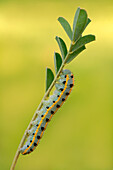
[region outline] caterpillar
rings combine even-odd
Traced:
[[[64,69],[66,70],[63,70],[56,82],[55,84],[56,90],[52,93],[54,94],[50,96],[48,100],[44,100],[42,108],[37,112],[38,115],[36,119],[32,122],[32,126],[28,133],[29,135],[26,142],[22,148],[21,147],[20,152],[24,155],[31,153],[38,145],[42,137],[47,126],[49,121],[50,121],[52,117],[62,105],[68,97],[71,92],[74,85],[74,77],[70,70]]]

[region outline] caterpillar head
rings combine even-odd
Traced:
[[[63,75],[71,74],[71,71],[67,69],[64,69],[62,72]]]

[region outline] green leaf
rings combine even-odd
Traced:
[[[66,62],[66,63],[70,63],[75,57],[85,49],[86,49],[85,46],[80,47],[78,50],[77,50],[70,54]]]
[[[85,35],[87,36],[80,37],[78,41],[72,46],[72,51],[74,51],[86,44],[91,42],[95,40],[95,36],[93,35]]]
[[[71,41],[72,39],[72,32],[71,27],[67,20],[65,18],[61,17],[59,17],[58,20],[64,29],[70,39]]]
[[[75,14],[73,25],[73,36],[72,40],[75,42],[81,35],[84,30],[85,26],[86,26],[88,18],[87,20],[87,14],[85,10],[83,9],[78,8]]]
[[[62,63],[62,59],[60,55],[60,54],[55,52],[54,55],[54,59],[55,71],[57,75],[57,71],[58,72],[60,67]]]
[[[46,91],[47,91],[51,84],[54,79],[54,75],[51,69],[50,68],[46,68]]]
[[[59,46],[61,53],[63,61],[64,60],[67,54],[67,48],[65,42],[64,43],[63,39],[59,38],[61,37],[56,36],[56,40]]]

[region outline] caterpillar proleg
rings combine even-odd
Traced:
[[[49,99],[44,101],[41,110],[38,111],[38,115],[36,119],[34,120],[32,124],[32,128],[28,131],[29,135],[25,144],[20,150],[20,151],[23,155],[31,153],[36,147],[39,144],[40,140],[42,137],[47,126],[49,121],[50,121],[52,117],[62,105],[68,97],[72,90],[74,83],[74,79],[73,75],[70,70],[64,69],[60,75],[60,76],[55,85],[56,89],[53,93],[53,95],[49,97]]]

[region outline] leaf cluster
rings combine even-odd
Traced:
[[[62,69],[64,65],[69,63],[79,54],[84,50],[86,49],[85,45],[95,40],[95,36],[91,34],[83,36],[82,35],[84,31],[91,21],[88,17],[86,10],[79,8],[77,8],[74,18],[73,25],[73,30],[71,27],[69,23],[65,18],[61,17],[58,18],[59,23],[60,23],[67,35],[71,41],[70,47],[68,51],[67,48],[66,44],[62,38],[57,36],[55,38],[58,44],[61,54],[60,54],[57,52],[54,53],[54,61],[55,71],[56,75],[57,75],[62,65]],[[47,91],[54,79],[54,75],[51,69],[50,68],[46,68],[46,91]]]

